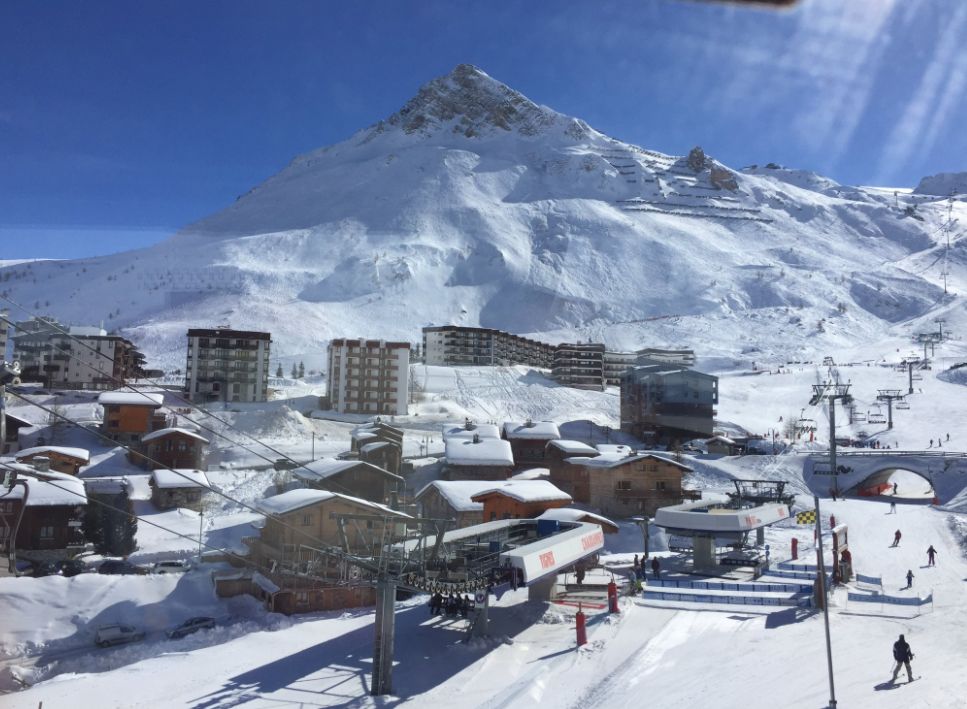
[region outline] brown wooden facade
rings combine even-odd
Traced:
[[[132,462],[146,469],[171,468],[204,469],[204,450],[206,443],[198,437],[174,429],[169,433],[147,441],[142,441],[139,446],[139,451],[129,451],[128,458]]]
[[[484,506],[482,514],[484,523],[496,520],[517,518],[524,519],[532,519],[549,509],[564,507],[570,504],[571,500],[566,498],[554,500],[526,501],[519,500],[498,490],[478,495],[472,497],[475,502],[481,502]]]
[[[575,502],[586,504],[606,515],[619,517],[643,514],[651,515],[660,507],[679,503],[683,500],[682,481],[684,473],[690,472],[691,468],[671,460],[652,455],[636,455],[625,458],[614,460],[572,458],[564,463],[556,479],[552,473],[551,482],[573,496]]]

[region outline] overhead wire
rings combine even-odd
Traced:
[[[238,553],[226,548],[213,545],[205,541],[201,536],[196,537],[178,532],[170,528],[147,519],[143,516],[112,505],[104,501],[75,491],[57,484],[55,480],[43,477],[43,472],[39,471],[24,472],[0,460],[0,467],[32,477],[57,489],[85,500],[102,506],[143,523],[187,540],[191,542],[193,546],[202,546],[210,550],[219,552],[244,564],[259,572],[272,573],[270,569],[253,561],[250,557]],[[331,581],[333,580],[304,574],[299,574],[300,578],[323,581]],[[326,554],[326,550],[316,550]]]
[[[251,435],[239,429],[230,422],[222,418],[169,390],[165,389],[165,393],[188,407],[214,419],[229,429],[254,441],[279,457],[274,460],[233,439],[226,434],[202,423],[184,414],[178,414],[194,425],[239,447],[273,465],[280,459],[287,461],[300,469],[303,464]],[[62,328],[48,321],[47,324],[56,332],[103,358],[113,361],[107,354],[89,345]],[[148,393],[111,374],[105,377],[120,387],[126,388],[148,400],[152,400]],[[36,319],[37,315],[24,306],[4,295],[0,294],[0,299],[4,300]],[[353,493],[351,489],[335,481],[329,481],[333,486],[340,488],[347,493]],[[61,354],[71,356],[71,352],[55,346],[49,347]],[[164,389],[164,385],[148,379],[149,384]],[[100,372],[88,362],[80,362],[88,368]]]

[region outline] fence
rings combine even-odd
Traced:
[[[646,590],[643,598],[653,600],[698,603],[761,606],[791,606],[807,608],[812,606],[811,597],[807,596],[799,598],[782,598],[752,595],[734,596],[721,596],[717,595],[673,593],[650,591]]]
[[[869,594],[854,593],[850,592],[847,597],[848,601],[864,603],[872,603],[902,606],[913,606],[918,609],[922,606],[929,604],[933,607],[933,591],[925,597],[898,597],[875,593]]]
[[[689,581],[659,578],[647,580],[647,586],[652,587],[687,588],[692,589],[732,591],[758,593],[774,592],[779,593],[807,593],[812,591],[812,584],[773,583],[769,582],[757,583],[740,583],[697,581]]]

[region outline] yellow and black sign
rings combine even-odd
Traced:
[[[796,520],[797,524],[815,524],[816,520],[816,510],[806,510],[808,511],[803,511],[796,514]]]

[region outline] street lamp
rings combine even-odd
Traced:
[[[645,516],[636,516],[631,519],[638,525],[642,532],[644,545],[644,553],[643,558],[647,560],[649,557],[649,524],[651,520]]]

